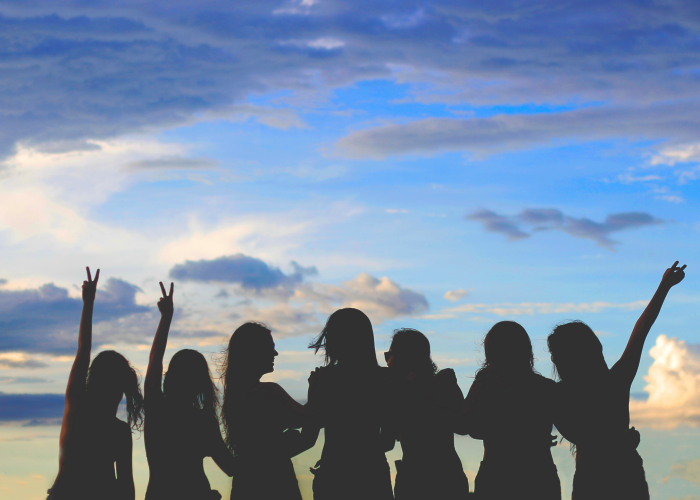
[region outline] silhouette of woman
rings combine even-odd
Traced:
[[[666,271],[656,292],[637,322],[621,357],[609,370],[604,358],[602,345],[593,331],[584,322],[576,321],[557,326],[547,339],[552,361],[561,381],[557,383],[555,425],[565,438],[576,446],[576,469],[574,477],[572,498],[576,500],[608,500],[624,498],[629,500],[650,499],[641,458],[636,450],[640,436],[634,428],[629,429],[630,419],[629,408],[630,388],[638,369],[645,340],[658,315],[669,290],[683,280],[685,265],[678,269],[677,262]]]
[[[469,493],[469,484],[454,446],[454,425],[463,401],[463,395],[452,368],[438,371],[430,356],[430,342],[420,331],[406,328],[395,331],[389,351],[384,354],[392,376],[390,399],[393,419],[403,452],[402,460],[397,461],[397,473],[394,492],[396,500],[423,500],[431,498],[446,500],[465,499]]]
[[[93,281],[87,267],[87,281],[83,282],[82,292],[83,304],[79,333],[78,351],[70,373],[66,393],[66,400],[60,436],[59,472],[52,487],[48,492],[48,500],[90,500],[97,498],[112,500],[134,500],[135,496],[132,467],[132,442],[131,429],[139,430],[142,423],[142,398],[137,374],[122,355],[114,351],[103,351],[90,363],[93,309],[99,275],[99,268]],[[115,417],[122,397],[126,397],[128,424]]]
[[[249,322],[242,325],[232,334],[225,357],[223,369],[224,388],[223,421],[228,446],[235,452],[238,470],[233,479],[231,500],[302,500],[291,458],[312,447],[318,438],[319,429],[310,410],[293,399],[277,383],[259,381],[263,374],[274,372],[274,360],[277,354],[270,329],[259,323]],[[313,374],[308,383],[313,386]]]
[[[394,447],[394,430],[388,430],[389,415],[386,402],[388,377],[387,368],[380,368],[376,359],[373,330],[369,318],[356,308],[339,309],[331,315],[322,331],[309,347],[325,351],[325,366],[316,371],[316,386],[309,394],[309,405],[322,416],[325,433],[325,441],[320,461],[312,471],[315,475],[313,489],[315,500],[384,500],[393,498],[390,473],[385,453]]]
[[[477,374],[464,403],[468,432],[473,438],[484,440],[484,454],[475,482],[475,494],[479,499],[496,500],[508,500],[516,498],[531,498],[540,500],[561,499],[561,491],[557,471],[551,456],[553,415],[552,402],[555,386],[555,382],[538,374],[534,369],[534,361],[531,341],[526,331],[520,324],[510,321],[502,321],[494,325],[487,334],[484,340],[485,361]]]
[[[167,500],[221,499],[221,494],[211,488],[203,467],[203,459],[210,456],[229,477],[234,473],[234,460],[221,436],[217,415],[218,400],[216,387],[212,381],[207,362],[201,353],[188,349],[178,351],[171,359],[161,388],[163,377],[163,360],[174,310],[173,301],[174,286],[171,282],[170,293],[166,294],[164,286],[160,283],[163,296],[158,302],[161,318],[152,346],[145,384],[145,444],[150,474],[145,500]]]

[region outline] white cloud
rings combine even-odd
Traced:
[[[444,294],[444,298],[451,302],[456,302],[469,295],[468,291],[464,289],[456,289],[458,290],[448,291]]]
[[[689,344],[685,341],[660,335],[649,353],[655,359],[644,379],[648,382],[645,391],[649,393],[649,398],[645,401],[630,400],[630,406],[632,425],[664,429],[671,429],[683,424],[694,426],[700,425],[700,344]]]
[[[650,161],[651,165],[664,165],[673,166],[679,163],[700,162],[700,142],[696,143],[679,145],[663,148],[651,157]]]
[[[319,302],[322,306],[322,310],[331,311],[338,307],[353,307],[361,310],[367,314],[373,321],[378,323],[388,319],[400,316],[417,315],[427,311],[429,307],[428,301],[423,294],[401,286],[387,277],[376,278],[364,272],[339,286],[335,285],[316,284],[311,288],[300,287],[297,291],[297,298],[302,299],[310,299]]]

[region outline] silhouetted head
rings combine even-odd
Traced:
[[[232,424],[235,414],[237,398],[236,393],[237,388],[245,389],[248,384],[258,381],[263,375],[274,371],[274,359],[278,354],[271,334],[271,330],[263,324],[254,322],[246,322],[233,332],[227,347],[222,365],[224,396],[222,418],[224,429],[225,441],[232,450],[235,446],[232,429]]]
[[[168,401],[184,407],[191,407],[216,413],[218,405],[217,389],[212,380],[208,364],[205,358],[200,352],[189,349],[184,349],[179,351],[172,357],[165,375],[163,385],[163,393]]]
[[[525,329],[518,322],[508,321],[502,321],[495,324],[486,335],[483,342],[485,359],[481,369],[489,369],[504,373],[534,372],[534,359],[531,341]]]
[[[395,330],[389,351],[385,355],[388,367],[403,374],[413,373],[422,378],[432,377],[437,371],[437,367],[431,358],[430,351],[430,343],[426,336],[418,330],[407,328]]]
[[[263,375],[274,371],[274,359],[278,354],[271,334],[271,330],[263,324],[254,322],[246,322],[233,332],[226,351],[224,363],[225,381],[237,376],[241,377],[258,379]]]
[[[126,398],[127,417],[129,425],[135,430],[140,430],[143,422],[143,400],[140,388],[138,375],[134,369],[124,357],[116,351],[109,350],[99,353],[93,360],[89,369],[86,384],[86,390],[91,407],[97,411],[107,413],[116,412],[117,408],[123,397]]]
[[[340,363],[344,365],[369,366],[378,366],[375,349],[373,329],[369,318],[360,310],[353,308],[343,308],[330,315],[324,328],[309,346],[317,352],[322,349],[325,354],[326,365],[332,365]]]
[[[547,340],[552,362],[556,372],[562,380],[580,380],[588,376],[605,372],[608,368],[603,355],[603,348],[601,342],[588,325],[581,321],[573,321],[556,326]]]

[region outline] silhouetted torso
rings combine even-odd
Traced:
[[[451,418],[447,412],[458,412],[463,400],[463,395],[452,370],[448,369],[442,371],[426,380],[401,378],[393,381],[391,385],[392,420],[396,423],[403,454],[402,460],[397,465],[395,496],[397,500],[436,498],[447,500],[466,497],[469,491],[469,484],[454,446],[454,435]]]
[[[174,499],[204,499],[212,495],[211,488],[203,467],[203,458],[211,456],[217,439],[221,439],[217,419],[211,414],[208,419],[204,411],[191,408],[173,408],[164,396],[158,395],[146,401],[145,425],[144,436],[150,475],[146,496],[147,500]]]
[[[329,499],[384,499],[393,497],[389,469],[381,439],[381,425],[387,421],[388,368],[376,367],[360,369],[335,365],[320,369],[318,375],[318,399],[314,403],[314,409],[321,413],[325,430],[325,438],[320,467],[314,480],[314,495],[316,500]]]
[[[302,426],[302,419],[287,408],[273,393],[276,389],[273,384],[258,382],[251,387],[241,388],[229,387],[228,402],[233,401],[229,431],[235,444],[235,454],[239,459],[241,470],[233,479],[231,498],[238,500],[264,499],[287,500],[300,500],[301,498],[284,430],[291,428],[298,428]]]
[[[532,372],[527,372],[511,376],[503,376],[491,368],[478,373],[470,390],[469,433],[473,438],[484,440],[484,456],[475,483],[475,491],[481,498],[496,499],[512,498],[516,495],[522,498],[561,499],[560,482],[550,453],[553,416],[552,402],[556,385],[553,381]]]
[[[98,497],[110,500],[116,498],[117,484],[115,473],[115,463],[119,454],[130,448],[131,431],[128,425],[114,416],[109,417],[99,416],[87,408],[74,412],[72,424],[61,437],[61,445],[58,475],[50,491],[53,499],[69,499],[73,500],[92,499]]]
[[[557,382],[555,424],[564,437],[576,446],[576,473],[574,479],[574,499],[649,499],[648,488],[644,475],[642,460],[636,450],[636,443],[630,442],[629,425],[630,421],[629,408],[630,385],[627,378],[619,375],[615,367],[596,376],[592,375],[580,383]]]

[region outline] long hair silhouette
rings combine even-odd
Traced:
[[[336,311],[330,315],[320,334],[308,345],[316,354],[320,349],[324,353],[326,366],[336,365],[341,361],[345,364],[356,366],[378,366],[375,349],[374,334],[370,319],[361,311],[354,308],[344,308]]]
[[[640,440],[638,432],[630,424],[629,400],[631,387],[640,363],[645,340],[658,315],[670,289],[684,279],[685,265],[679,268],[676,261],[664,274],[654,295],[635,325],[624,352],[618,361],[610,369],[605,361],[602,344],[590,327],[581,321],[574,321],[558,325],[547,339],[553,365],[561,382],[557,383],[555,424],[560,433],[575,446],[576,468],[574,476],[572,497],[576,500],[611,500],[621,498],[633,500],[649,500],[649,491],[641,458],[636,450]]]
[[[217,416],[219,404],[218,391],[211,375],[208,364],[205,358],[200,352],[190,349],[182,349],[171,358],[163,382],[163,393],[166,398],[184,407],[192,407],[205,412],[213,416]]]
[[[137,373],[122,355],[114,351],[105,351],[98,354],[90,364],[92,341],[92,320],[100,270],[98,269],[93,280],[88,267],[87,280],[83,282],[82,296],[83,301],[78,340],[78,349],[70,374],[66,390],[66,399],[60,437],[59,471],[53,485],[49,491],[49,500],[86,500],[98,497],[108,500],[133,500],[135,495],[132,466],[132,430],[140,430],[143,422],[143,399],[141,395]],[[125,395],[128,424],[116,417],[118,406]]]
[[[384,452],[394,447],[394,431],[387,431],[390,426],[386,397],[388,388],[388,374],[385,368],[380,368],[377,362],[372,325],[365,313],[353,308],[344,308],[332,313],[321,332],[308,346],[316,352],[323,351],[325,359],[325,366],[316,370],[316,390],[309,390],[309,405],[322,414],[325,431],[325,440],[321,459],[312,471],[315,475],[313,483],[314,500],[340,500],[362,498],[369,500],[382,500],[393,498],[389,468]]]
[[[99,353],[93,360],[88,371],[86,386],[87,400],[92,407],[109,409],[115,407],[124,397],[126,405],[127,421],[131,429],[139,432],[143,427],[143,398],[139,382],[139,376],[123,355],[113,350],[107,350]]]
[[[439,371],[431,357],[430,342],[424,334],[415,329],[403,328],[395,331],[389,351],[384,354],[392,374],[390,396],[392,420],[403,451],[403,458],[395,463],[397,471],[394,493],[397,500],[419,500],[427,498],[451,499],[466,498],[469,493],[469,483],[454,445],[454,429],[463,397],[453,370],[449,369]]]
[[[560,482],[550,451],[552,443],[551,431],[554,418],[552,405],[555,383],[535,371],[532,343],[525,329],[515,321],[502,321],[495,324],[487,333],[483,342],[485,358],[477,374],[464,403],[466,422],[465,427],[473,438],[484,440],[484,456],[475,480],[475,495],[485,500],[507,500],[521,496],[525,491],[529,496],[542,500],[559,500],[561,496]]]
[[[501,321],[492,326],[483,340],[484,360],[479,371],[486,370],[496,370],[504,372],[522,371],[527,372],[535,372],[533,351],[531,341],[525,329],[515,321]]]
[[[391,368],[404,373],[411,372],[422,378],[430,378],[438,372],[438,367],[433,361],[431,357],[430,343],[427,337],[421,332],[417,330],[409,328],[402,328],[395,331],[392,337],[390,348],[390,352],[392,353],[393,361]]]
[[[224,394],[222,418],[226,442],[235,453],[240,473],[234,476],[231,493],[231,499],[262,500],[302,500],[291,458],[313,446],[320,431],[310,410],[290,397],[278,384],[260,381],[261,376],[274,371],[274,361],[277,353],[270,329],[261,323],[247,322],[235,330],[229,341],[222,367]]]
[[[217,412],[218,405],[217,390],[212,380],[207,362],[202,353],[189,349],[180,350],[171,359],[166,375],[163,380],[163,360],[174,310],[173,301],[174,283],[170,288],[170,294],[166,293],[164,286],[160,283],[163,296],[158,303],[161,319],[152,345],[146,381],[145,442],[150,474],[146,496],[147,500],[200,498],[210,500],[220,499],[221,495],[211,488],[203,467],[203,459],[210,456],[220,468],[230,476],[234,473],[235,463],[221,436]]]

